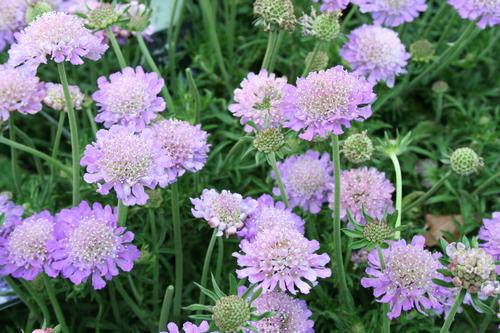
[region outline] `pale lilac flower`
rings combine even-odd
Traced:
[[[347,72],[342,66],[336,66],[325,71],[313,72],[306,77],[297,79],[296,87],[292,86],[287,86],[287,93],[282,101],[284,115],[287,120],[285,126],[297,132],[303,130],[299,137],[309,141],[318,136],[325,137],[330,134],[338,135],[343,133],[342,125],[349,128],[351,121],[362,121],[371,116],[371,105],[374,101],[376,96],[373,91],[373,86],[364,78],[355,74]]]
[[[361,266],[363,266],[367,264],[368,260],[368,256],[370,252],[365,248],[362,248],[362,249],[355,251],[352,252],[351,259],[350,259],[353,264],[353,268],[356,269]]]
[[[64,93],[62,85],[57,83],[45,83],[46,93],[43,102],[46,106],[55,110],[62,111],[62,110],[67,111],[66,108]],[[73,106],[75,110],[81,110],[82,106],[85,96],[81,91],[79,87],[75,85],[69,85],[69,90],[72,101]]]
[[[14,66],[25,65],[32,69],[36,69],[40,63],[47,63],[47,57],[53,60],[57,63],[68,61],[74,65],[80,65],[84,63],[83,58],[94,60],[99,60],[108,47],[101,39],[93,35],[91,31],[85,28],[83,19],[77,16],[59,12],[49,12],[40,16],[23,30],[15,35],[16,43],[12,45],[9,51],[9,63]]]
[[[321,2],[321,6],[320,7],[321,11],[326,12],[333,12],[339,10],[344,10],[348,6],[351,1],[352,0],[314,0],[312,1],[316,3]]]
[[[56,8],[60,11],[62,11],[71,14],[85,14],[89,12],[89,11],[98,7],[100,2],[99,0],[68,0],[63,2]]]
[[[207,160],[208,153],[211,145],[207,143],[208,133],[202,130],[200,125],[193,125],[186,121],[171,119],[165,119],[153,124],[151,127],[163,151],[171,161],[172,165],[168,170],[170,178],[174,179],[181,176],[187,171],[194,173],[201,170],[204,166]]]
[[[305,294],[309,293],[311,286],[316,286],[318,278],[328,278],[332,271],[324,266],[331,260],[326,253],[320,254],[315,253],[319,248],[319,243],[314,240],[308,240],[297,230],[286,228],[276,228],[257,233],[254,242],[243,239],[240,243],[240,252],[233,253],[240,268],[236,272],[239,279],[247,278],[251,284],[258,284],[258,288],[262,288],[264,292],[276,290],[276,288],[296,294],[298,288],[300,292]]]
[[[484,250],[494,257],[495,261],[500,261],[500,212],[494,212],[491,219],[483,219],[483,225],[479,231],[479,239],[484,242],[480,245]],[[496,265],[496,271],[499,276],[500,274],[500,265]]]
[[[191,210],[194,217],[205,219],[212,228],[218,228],[217,236],[222,236],[223,232],[228,237],[234,234],[243,227],[249,215],[253,213],[257,206],[257,201],[250,197],[244,198],[239,193],[232,193],[224,189],[220,193],[213,189],[204,189],[200,198],[191,198],[191,203],[195,206]]]
[[[353,70],[356,73],[367,76],[368,81],[374,84],[380,81],[385,81],[388,87],[394,87],[395,77],[406,72],[407,61],[411,56],[406,50],[397,33],[390,29],[373,25],[363,25],[355,29],[350,33],[348,42],[344,44],[340,51],[340,54]]]
[[[245,222],[245,226],[237,233],[239,237],[242,237],[249,241],[253,241],[258,233],[265,233],[277,228],[278,229],[289,229],[297,231],[301,234],[304,234],[304,229],[305,221],[297,215],[293,213],[291,209],[286,207],[283,202],[275,202],[274,199],[269,195],[265,194],[257,199],[258,206]]]
[[[0,121],[7,121],[11,112],[18,112],[22,114],[35,114],[42,110],[42,100],[45,94],[44,86],[35,75],[28,71],[19,68],[15,68],[5,65],[0,65]]]
[[[165,102],[163,98],[158,96],[164,85],[164,80],[155,73],[145,73],[142,67],[138,66],[134,69],[130,67],[123,68],[121,72],[117,72],[110,75],[109,80],[103,76],[99,77],[97,83],[99,88],[92,96],[99,109],[96,118],[96,122],[100,123],[104,123],[104,127],[108,128],[115,124],[127,126],[134,126],[138,132],[142,130],[157,117],[157,113],[161,112],[165,110]]]
[[[182,331],[185,333],[204,333],[208,332],[209,328],[209,325],[207,321],[202,321],[200,325],[198,326],[190,322],[185,322],[182,327]],[[159,333],[182,333],[180,332],[178,325],[172,322],[167,324],[167,331],[163,331]]]
[[[16,204],[10,200],[9,194],[4,192],[5,193],[0,193],[0,237],[4,236],[5,234],[10,232],[13,227],[19,223],[17,222],[21,219],[25,209],[21,206]]]
[[[488,26],[495,26],[500,24],[500,0],[448,0],[448,3],[456,9],[461,17],[465,19],[474,20],[472,21],[478,20],[477,26],[482,29],[486,28]]]
[[[431,280],[445,278],[436,270],[443,268],[439,261],[440,253],[432,253],[424,248],[425,240],[423,236],[414,236],[410,245],[405,240],[393,241],[388,249],[382,250],[385,262],[385,269],[381,268],[377,250],[373,250],[368,257],[369,266],[365,269],[368,276],[361,279],[361,283],[364,288],[374,288],[374,295],[379,303],[389,303],[390,311],[387,316],[391,319],[399,317],[402,311],[409,311],[413,309],[425,314],[424,310],[434,309],[438,311],[444,307],[439,301],[439,296],[449,291],[445,288],[440,288]]]
[[[264,69],[257,74],[251,72],[241,83],[241,88],[234,90],[234,103],[229,106],[229,110],[235,116],[240,118],[240,124],[245,125],[244,130],[247,132],[251,132],[255,129],[247,123],[251,121],[260,129],[272,127],[274,128],[282,126],[284,120],[280,104],[285,93],[285,88],[288,86],[286,77],[276,77],[274,73],[269,73]]]
[[[13,221],[13,225],[9,226],[8,232],[1,232],[0,243],[0,275],[10,275],[17,278],[22,278],[26,280],[32,280],[36,278],[38,274],[45,271],[48,275],[53,276],[55,272],[49,267],[52,260],[52,254],[49,247],[49,243],[55,239],[54,228],[54,219],[47,210],[22,220],[18,219]]]
[[[382,24],[389,27],[393,27],[398,26],[404,23],[413,21],[417,17],[419,16],[420,12],[427,10],[426,0],[353,0],[352,2],[360,7],[360,11],[363,13],[371,13],[373,19],[375,24],[380,25]]]
[[[89,183],[98,183],[97,192],[104,195],[108,194],[113,187],[116,192],[117,196],[126,205],[143,205],[148,201],[148,196],[145,192],[144,187],[153,189],[159,184],[162,188],[172,182],[165,170],[173,165],[163,152],[157,139],[151,129],[146,129],[139,133],[134,133],[136,128],[114,125],[108,130],[99,130],[96,134],[96,142],[88,145],[81,160],[81,165],[87,167],[87,172],[84,176],[84,180]]]
[[[291,208],[298,206],[305,211],[315,214],[319,213],[323,204],[328,201],[329,183],[333,183],[333,167],[328,153],[321,154],[309,149],[304,155],[292,156],[277,164],[282,178],[286,194]],[[278,187],[274,187],[273,193],[278,196],[280,192]],[[273,172],[272,177],[276,178]]]
[[[136,246],[131,244],[134,238],[134,234],[123,227],[117,227],[118,210],[95,202],[91,208],[86,201],[82,201],[79,206],[69,209],[64,209],[56,215],[56,228],[57,241],[50,243],[54,260],[51,265],[52,269],[75,284],[85,283],[91,277],[93,289],[101,289],[105,287],[106,283],[105,279],[109,281],[120,273],[118,268],[126,272],[132,271],[134,262],[139,258],[140,253]]]
[[[18,31],[25,25],[24,21],[24,17],[26,9],[26,0],[0,0],[0,52],[8,45],[14,43],[14,33]]]

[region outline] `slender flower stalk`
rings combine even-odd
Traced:
[[[112,30],[112,26],[107,27],[107,36],[109,39],[116,56],[121,69],[125,68],[127,66],[126,63],[125,59],[121,50],[118,42]]]
[[[389,156],[393,164],[395,170],[396,178],[396,205],[397,219],[395,224],[395,228],[397,228],[401,225],[402,207],[402,176],[400,164],[396,154],[392,152]],[[398,229],[395,233],[396,239],[400,239],[401,233]]]
[[[67,325],[62,311],[59,303],[56,296],[51,280],[44,274],[42,274],[42,277],[45,288],[47,292],[54,311],[55,313],[60,326],[63,333],[70,333],[70,331]]]
[[[389,313],[389,304],[387,303],[383,303],[382,306],[382,321],[383,319],[382,326],[382,333],[390,333],[390,320],[386,314]],[[382,271],[385,269],[385,263],[384,256],[382,250],[379,245],[378,247],[377,245],[377,251],[379,258],[380,263],[380,267]]]
[[[118,278],[114,282],[118,292],[121,296],[122,298],[136,316],[145,324],[147,324],[146,316],[143,309],[135,303],[131,296],[130,296],[124,288]]]
[[[274,48],[272,53],[271,56],[269,67],[269,71],[272,72],[274,71],[275,66],[278,56],[280,47],[281,47],[285,35],[285,31],[284,30],[280,30],[278,34]]]
[[[178,184],[174,183],[171,187],[171,201],[172,217],[174,237],[175,265],[175,289],[174,302],[173,317],[176,322],[180,320],[183,285],[183,259],[182,236],[180,223],[179,196]]]
[[[31,313],[37,314],[38,316],[38,310],[34,304],[33,305],[29,299],[29,295],[25,293],[20,286],[18,286],[14,279],[13,279],[8,275],[3,277],[3,278],[11,289],[15,292],[16,296],[27,306]]]
[[[66,108],[68,115],[70,127],[71,140],[72,152],[72,199],[73,205],[77,205],[80,200],[80,154],[79,141],[78,128],[77,121],[69,88],[68,82],[66,74],[64,62],[62,62],[57,64],[57,66],[61,83],[63,86],[64,95],[66,104]]]
[[[408,211],[415,207],[416,207],[424,202],[434,194],[444,183],[449,177],[451,175],[451,171],[449,171],[436,183],[426,192],[416,200],[404,207],[404,210]]]
[[[118,226],[123,227],[125,226],[126,221],[128,213],[128,206],[124,205],[123,201],[119,199],[118,202]]]
[[[51,157],[52,159],[57,160],[57,156],[59,152],[59,149],[62,133],[64,127],[64,123],[66,118],[66,112],[62,111],[61,110],[59,117],[59,119],[57,128],[54,140]],[[50,169],[49,188],[51,188],[54,180],[55,174],[54,166],[52,165],[51,164]]]
[[[261,68],[264,69],[269,70],[270,65],[273,54],[275,52],[275,48],[277,41],[278,34],[276,31],[272,30],[271,32],[270,30],[268,37],[268,41],[264,58],[262,64]]]
[[[473,191],[472,194],[478,195],[479,194],[485,189],[488,188],[489,185],[500,177],[500,171],[499,171],[486,180]]]
[[[21,283],[35,301],[35,302],[40,309],[44,318],[45,322],[49,323],[51,322],[51,318],[50,313],[46,305],[44,300],[41,298],[39,293],[33,289],[33,288],[29,282],[23,279],[20,279]]]
[[[321,48],[321,41],[317,41],[314,47],[310,62],[306,62],[306,66],[302,74],[302,77],[305,77],[310,72],[312,64],[315,62],[317,55]]]
[[[455,301],[440,331],[440,333],[448,333],[450,328],[452,324],[457,311],[464,299],[466,294],[466,289],[461,289],[461,290]]]
[[[208,273],[213,250],[215,245],[215,242],[217,238],[217,234],[218,230],[216,227],[213,231],[208,247],[206,252],[203,266],[202,271],[202,273],[200,285],[204,288],[206,288],[207,284],[208,277]],[[201,304],[204,304],[206,296],[204,293],[200,293],[199,302],[197,303]]]
[[[217,261],[216,265],[215,276],[217,281],[220,281],[222,268],[223,264],[224,256],[224,241],[222,237],[218,237],[218,250]]]
[[[161,331],[166,327],[168,320],[170,310],[174,293],[174,287],[170,284],[166,289],[160,313],[160,317],[158,326],[158,330]]]
[[[11,155],[11,169],[13,181],[17,192],[21,194],[21,188],[19,175],[17,150],[13,147],[11,145],[10,149]],[[15,128],[13,120],[13,119],[12,115],[8,120],[9,128],[9,137],[14,143],[16,139],[15,132]]]
[[[268,161],[273,170],[276,177],[276,181],[277,181],[281,196],[284,203],[288,209],[289,205],[285,189],[284,187],[282,178],[279,170],[277,166],[276,158],[274,153],[270,153],[266,156],[268,156]]]

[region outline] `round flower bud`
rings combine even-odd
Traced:
[[[244,324],[247,323],[250,318],[250,307],[246,301],[235,295],[230,295],[217,300],[215,305],[212,310],[213,312],[213,319],[218,329],[227,332],[239,331]]]
[[[417,62],[429,62],[433,58],[435,51],[433,44],[428,41],[429,40],[423,39],[422,40],[418,40],[411,44],[410,47],[410,52],[413,60]]]
[[[272,26],[277,26],[282,29],[293,31],[295,27],[296,19],[294,13],[294,8],[292,0],[256,0],[254,3],[254,14],[258,16],[263,20],[264,24],[266,30],[270,30]]]
[[[363,231],[363,235],[365,239],[375,244],[379,244],[391,238],[394,234],[394,230],[386,223],[382,221],[374,221],[369,223],[364,227]]]
[[[449,89],[448,83],[442,80],[437,80],[439,81],[434,82],[432,86],[432,90],[434,93],[441,94],[447,92]]]
[[[139,16],[132,16],[127,24],[127,30],[135,32],[142,32],[146,30],[150,25],[150,20],[148,16],[145,16],[141,15]]]
[[[455,149],[450,158],[451,167],[453,171],[462,176],[467,176],[478,172],[480,168],[484,167],[483,159],[475,152],[471,149],[466,147]]]
[[[314,13],[312,19],[313,19],[312,23],[307,27],[307,22],[304,31],[305,35],[309,34],[323,41],[329,42],[335,40],[338,36],[340,32],[340,24],[339,19],[342,14],[338,11],[334,12],[329,12],[323,13],[317,16]],[[306,15],[304,20],[308,20]]]
[[[90,28],[94,29],[99,30],[105,29],[118,21],[120,17],[120,13],[117,12],[111,4],[103,3],[94,9],[89,12],[87,16],[87,24]]]
[[[35,20],[38,17],[45,13],[53,11],[53,9],[49,2],[42,1],[38,1],[32,5],[27,7],[25,15],[25,20],[26,24],[28,24]]]
[[[326,68],[327,68],[328,64],[329,58],[327,53],[323,51],[318,51],[314,57],[314,60],[313,58],[314,52],[309,52],[307,55],[305,59],[305,63],[306,67],[309,67],[310,71],[314,72],[322,70]]]
[[[357,164],[370,160],[374,149],[371,139],[367,135],[366,130],[361,133],[353,134],[347,138],[344,142],[342,146],[342,152],[344,156],[349,162]]]
[[[285,143],[285,139],[284,136],[279,129],[275,128],[268,128],[258,132],[257,133],[253,142],[254,147],[260,152],[269,153],[278,151]]]

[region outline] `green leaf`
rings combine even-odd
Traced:
[[[212,315],[210,314],[193,314],[195,315],[190,315],[189,318],[197,320],[212,320]]]
[[[432,279],[433,282],[438,285],[443,287],[450,288],[454,288],[456,287],[452,284],[454,283],[444,281],[439,279]]]
[[[201,292],[203,293],[214,301],[217,301],[219,298],[215,293],[208,289],[195,282],[194,283],[199,289],[200,287]]]
[[[254,293],[252,296],[250,300],[250,304],[254,303],[252,302],[254,301],[262,294],[263,290],[262,288],[258,288]]]
[[[438,272],[445,276],[449,277],[453,277],[453,273],[451,272],[447,269],[437,269]]]
[[[344,234],[351,238],[363,238],[363,234],[361,232],[354,230],[346,228],[343,228],[342,231]]]
[[[490,307],[484,303],[480,300],[477,294],[471,294],[471,297],[474,304],[476,308],[477,308],[483,312],[489,314],[495,314],[495,311]]]
[[[190,305],[183,308],[189,311],[207,311],[211,312],[212,310],[212,306],[199,304],[194,304]]]
[[[439,240],[439,243],[441,248],[444,253],[446,253],[446,249],[449,244],[445,239],[441,237]]]
[[[242,296],[242,299],[247,299],[249,296],[253,291],[257,285],[254,284],[254,285],[249,286],[249,287]]]
[[[237,283],[238,283],[234,275],[235,274],[230,273],[229,276],[230,290],[230,294],[235,295],[236,295],[238,291],[238,287]]]
[[[355,241],[350,244],[350,248],[354,250],[360,249],[365,247],[369,245],[369,242],[363,239],[362,239]]]
[[[211,278],[214,290],[215,290],[215,292],[219,297],[220,298],[225,297],[226,295],[219,287],[215,278],[213,274],[211,274]]]

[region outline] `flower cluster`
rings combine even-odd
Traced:
[[[64,94],[63,87],[61,84],[51,83],[45,83],[46,93],[43,102],[45,105],[55,110],[61,111],[62,110],[67,111]],[[69,91],[74,109],[79,110],[81,109],[85,96],[81,91],[79,87],[75,85],[69,85]]]
[[[371,13],[375,24],[382,24],[389,27],[393,27],[398,26],[404,23],[413,21],[417,17],[419,16],[420,12],[427,10],[426,0],[353,0],[353,2],[359,6],[362,13]]]
[[[479,239],[483,241],[483,242],[480,246],[493,257],[496,261],[500,261],[500,212],[494,212],[491,219],[483,219],[483,225],[479,231]],[[500,265],[497,265],[496,269],[497,275],[500,275]]]
[[[474,20],[478,20],[477,26],[483,29],[489,26],[495,26],[500,24],[500,1],[496,0],[448,0],[448,3],[456,9],[461,17],[465,19]]]
[[[21,29],[24,25],[24,16],[26,8],[26,4],[25,0],[0,0],[0,9],[1,7],[0,16],[0,52],[8,45],[14,43],[14,34]]]

